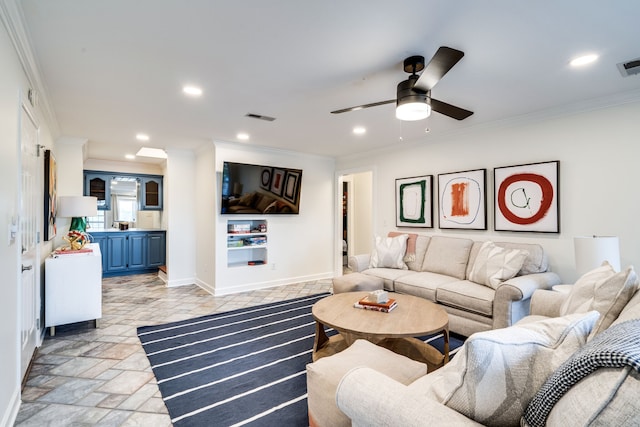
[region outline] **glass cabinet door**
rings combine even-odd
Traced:
[[[85,178],[85,195],[92,196],[97,198],[97,206],[98,210],[110,210],[110,182],[111,178],[110,176],[93,174],[87,174]]]
[[[161,178],[145,178],[141,178],[142,210],[162,210],[162,182]]]

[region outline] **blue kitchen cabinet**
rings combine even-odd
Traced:
[[[165,232],[149,232],[147,236],[147,267],[159,267],[166,264],[166,239]]]
[[[107,277],[132,274],[152,273],[157,271],[159,266],[165,265],[166,256],[166,231],[155,231],[133,230],[127,231],[111,230],[113,231],[95,232],[91,233],[94,242],[100,244],[103,258],[103,277]]]

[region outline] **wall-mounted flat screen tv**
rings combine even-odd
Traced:
[[[229,162],[225,161],[223,165],[221,195],[221,214],[298,214],[301,188],[302,170],[278,167]]]

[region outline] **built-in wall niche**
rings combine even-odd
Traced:
[[[267,221],[262,219],[256,220],[231,220],[227,221],[227,267],[258,266],[267,264],[267,245],[268,231]]]

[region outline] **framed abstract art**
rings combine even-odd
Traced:
[[[459,229],[486,230],[487,226],[486,213],[486,168],[468,171],[440,174],[438,175],[439,229]]]
[[[514,231],[559,233],[559,161],[545,162],[494,168],[494,186],[495,222],[494,227],[496,231]]]
[[[433,204],[432,200],[433,188],[433,176],[430,175],[396,179],[396,226],[401,227],[408,227],[433,228]]]

